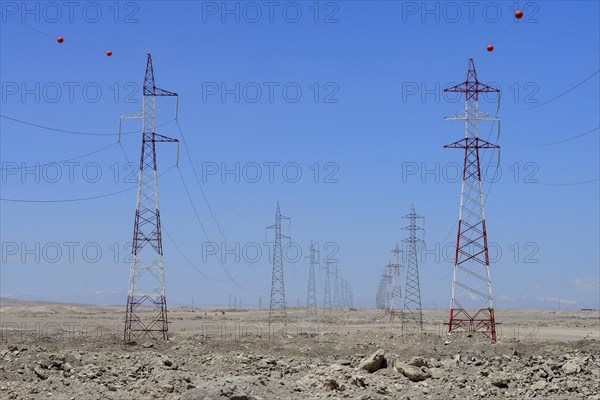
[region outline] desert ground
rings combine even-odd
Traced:
[[[37,303],[2,299],[0,306],[0,399],[178,399],[186,400],[225,399],[463,399],[600,399],[600,314],[597,310],[579,311],[496,310],[499,338],[495,344],[481,335],[446,335],[447,310],[424,310],[424,332],[409,324],[402,325],[400,318],[386,319],[382,310],[368,309],[319,310],[318,320],[307,319],[305,309],[287,309],[287,324],[268,324],[268,310],[235,309],[170,308],[170,323],[169,342],[142,338],[128,344],[122,341],[123,308],[50,303]]]

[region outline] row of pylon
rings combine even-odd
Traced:
[[[479,121],[498,121],[498,136],[499,132],[499,119],[478,109],[478,93],[493,92],[500,93],[498,89],[478,81],[473,60],[470,58],[466,81],[444,90],[450,92],[465,93],[465,114],[457,114],[446,119],[465,121],[465,137],[444,147],[464,150],[464,163],[455,260],[454,264],[450,313],[448,332],[460,331],[481,332],[496,340],[494,309],[492,294],[483,193],[480,166],[480,150],[500,147],[478,137]],[[140,119],[142,123],[142,146],[140,162],[128,295],[125,319],[124,340],[128,341],[134,336],[158,336],[168,340],[168,324],[164,277],[163,254],[157,178],[156,143],[179,141],[156,133],[156,97],[177,97],[176,93],[156,87],[151,55],[147,55],[141,112],[122,117],[125,119]],[[287,218],[281,215],[278,203],[275,225],[271,226],[275,231],[275,245],[273,249],[273,267],[269,319],[284,318],[286,309],[282,244],[281,220]],[[416,235],[408,237],[409,259],[407,263],[407,283],[403,316],[409,316],[422,326],[422,316],[416,248]],[[396,314],[396,301],[401,295],[397,281],[400,266],[397,260],[386,268],[386,313],[393,318]],[[313,313],[316,302],[314,270],[309,283],[309,297]],[[475,309],[466,307],[472,299],[481,299]],[[339,305],[338,288],[336,279],[334,302]],[[327,309],[328,293],[323,301]],[[408,226],[412,233],[416,231],[415,226]],[[151,310],[144,309],[144,305],[151,305]],[[327,283],[329,279],[329,270],[326,275]]]
[[[283,240],[290,237],[283,234],[281,222],[289,218],[281,214],[280,206],[278,201],[275,216],[275,224],[266,228],[275,230],[272,260],[272,279],[269,312],[269,323],[284,322],[286,318],[286,302],[283,258]],[[322,309],[348,308],[353,306],[353,294],[351,286],[341,275],[337,262],[328,258],[324,263],[325,278]],[[319,257],[319,249],[311,242],[309,257],[309,273],[307,293],[306,313],[309,318],[317,318],[318,311],[315,269],[320,266]],[[331,278],[333,278],[333,299],[331,292]]]
[[[376,298],[377,307],[385,310],[384,314],[387,319],[392,320],[397,317],[401,319],[403,328],[410,323],[422,331],[423,323],[419,275],[419,270],[417,250],[417,244],[423,240],[417,237],[417,231],[424,230],[416,222],[424,217],[417,214],[413,206],[411,212],[403,217],[409,219],[409,224],[401,229],[410,231],[408,237],[402,241],[405,245],[405,252],[401,251],[397,243],[392,251],[392,259],[386,266],[382,275]],[[404,263],[406,268],[404,297],[402,293],[401,270]],[[403,260],[401,256],[403,252],[406,256]]]
[[[486,149],[499,149],[499,146],[482,139],[478,135],[480,121],[498,122],[498,138],[500,134],[499,118],[479,110],[478,97],[480,93],[498,93],[498,111],[500,107],[500,90],[496,88],[478,81],[473,59],[470,59],[465,81],[449,88],[445,92],[465,93],[465,108],[463,112],[444,119],[465,121],[465,137],[443,147],[464,150],[464,164],[462,172],[462,180],[452,285],[448,334],[462,332],[481,333],[496,341],[496,327],[492,291],[486,220],[484,211],[485,201],[481,176],[480,151]],[[413,212],[407,216],[412,220],[408,228],[412,234],[406,241],[409,245],[407,265],[407,274],[405,302],[402,312],[398,312],[401,293],[398,281],[400,266],[398,261],[400,251],[397,245],[393,252],[395,261],[387,265],[379,287],[377,298],[378,306],[385,308],[387,317],[393,318],[400,313],[404,321],[408,320],[415,321],[422,327],[422,316],[416,248],[417,239],[415,233],[418,229],[415,224],[417,215]]]

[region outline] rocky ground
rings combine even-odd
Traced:
[[[47,305],[31,307],[22,305],[0,308],[2,331],[0,339],[0,399],[175,399],[189,400],[220,399],[478,399],[600,399],[600,329],[598,312],[529,313],[513,311],[505,313],[499,339],[495,344],[480,336],[446,336],[443,330],[443,312],[426,312],[425,334],[403,331],[399,321],[386,321],[379,310],[348,310],[328,313],[317,322],[307,322],[302,310],[290,310],[287,330],[281,325],[268,328],[266,311],[250,310],[172,310],[171,340],[167,343],[143,339],[124,345],[119,326],[120,310],[72,306]]]

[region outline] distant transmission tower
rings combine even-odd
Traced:
[[[409,219],[409,225],[401,229],[409,231],[409,237],[402,241],[408,245],[406,266],[407,270],[406,277],[406,286],[404,296],[404,307],[402,319],[402,325],[404,330],[405,324],[415,324],[421,331],[423,327],[422,318],[422,311],[420,291],[419,272],[418,266],[417,243],[423,241],[417,238],[417,231],[424,229],[417,226],[417,220],[424,218],[417,214],[413,206],[411,212],[402,218]]]
[[[130,269],[129,283],[124,332],[124,340],[129,341],[134,337],[159,337],[168,341],[168,330],[167,307],[165,291],[162,240],[159,205],[156,152],[156,142],[178,142],[177,140],[155,133],[156,96],[177,96],[177,94],[156,87],[154,77],[151,54],[148,54],[143,89],[142,111],[131,115],[121,117],[121,119],[142,119],[142,141],[132,248],[132,261]],[[149,309],[142,306],[148,305]]]
[[[277,320],[285,320],[286,316],[286,303],[284,279],[282,238],[290,238],[282,234],[281,221],[283,219],[289,219],[289,218],[281,215],[280,210],[279,202],[277,202],[277,206],[275,220],[275,224],[266,229],[275,229],[275,239],[273,249],[273,254],[272,283],[270,300],[269,323],[274,322]]]
[[[349,283],[346,281],[344,281],[345,290],[344,291],[344,306],[348,308],[350,308],[351,307],[350,302],[350,295],[351,289]]]
[[[376,295],[376,308],[385,310],[386,308],[386,297],[387,291],[386,287],[387,281],[387,273],[384,269],[384,273],[381,276]]]
[[[336,262],[335,266],[334,275],[334,285],[333,302],[333,306],[334,308],[338,308],[340,307],[340,303],[339,282],[339,275],[338,266]]]
[[[461,196],[459,211],[457,241],[453,274],[452,291],[448,332],[460,331],[480,332],[496,340],[496,332],[491,282],[485,214],[480,165],[480,149],[491,149],[500,147],[478,137],[479,121],[493,121],[500,120],[478,109],[478,93],[499,92],[499,90],[478,81],[473,59],[469,59],[469,66],[465,82],[447,89],[444,91],[465,93],[465,115],[459,114],[444,119],[465,121],[465,138],[443,147],[464,149],[464,161]]]
[[[401,299],[400,266],[400,250],[398,245],[396,244],[395,248],[391,251],[393,255],[392,257],[393,261],[386,266],[386,304],[385,315],[391,319],[400,314],[401,305],[400,304]]]
[[[316,293],[315,270],[315,265],[318,265],[316,254],[317,251],[314,246],[314,242],[311,242],[309,258],[310,256],[309,277],[308,282],[307,305],[307,316],[310,318],[317,318],[317,302]]]
[[[323,308],[326,309],[331,309],[332,307],[331,299],[330,286],[330,267],[331,263],[329,260],[325,260],[325,275],[324,296],[324,303]]]

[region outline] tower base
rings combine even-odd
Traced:
[[[465,309],[450,309],[450,318],[448,326],[448,333],[457,332],[482,333],[491,338],[495,343],[496,339],[496,330],[494,314],[494,309],[486,308],[488,309],[479,309],[472,317]]]
[[[124,341],[130,341],[136,338],[148,338],[168,340],[167,306],[165,297],[154,298],[147,296],[136,297],[132,296],[128,296],[125,324],[124,337]],[[143,303],[150,303],[151,307],[143,307]]]

